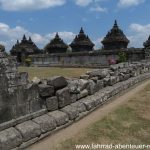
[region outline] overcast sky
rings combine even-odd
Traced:
[[[32,37],[33,41],[41,48],[52,39],[57,31],[66,43],[70,43],[74,37],[79,31],[82,26],[86,34],[88,34],[91,39],[96,45],[96,47],[101,47],[101,40],[107,33],[112,27],[116,18],[119,26],[130,40],[130,44],[129,47],[142,47],[143,43],[148,37],[150,34],[150,0],[0,0],[0,44],[6,45],[5,46],[9,51],[13,44],[15,44],[17,39],[21,40],[23,34],[25,34]]]

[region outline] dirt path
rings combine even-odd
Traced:
[[[55,146],[63,141],[72,137],[79,133],[80,131],[81,130],[85,128],[96,121],[103,118],[105,116],[109,113],[111,112],[128,101],[130,98],[143,89],[144,89],[144,87],[150,83],[150,80],[148,80],[139,85],[133,89],[130,90],[121,96],[116,98],[115,99],[115,100],[107,104],[102,107],[101,107],[94,111],[90,114],[79,121],[64,129],[44,139],[37,143],[36,143],[29,148],[27,149],[30,150],[52,150]]]

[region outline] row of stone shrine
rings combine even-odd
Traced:
[[[68,45],[59,37],[58,33],[57,32],[55,38],[50,41],[45,47],[43,51],[40,50],[35,44],[29,36],[29,38],[28,40],[24,34],[22,41],[20,43],[17,39],[17,42],[12,48],[10,52],[11,54],[17,57],[18,62],[21,62],[21,59],[27,58],[28,55],[30,55],[42,53],[50,53],[48,54],[55,53],[66,53],[66,52],[69,47],[70,46],[72,50],[72,52],[81,52],[90,51],[94,50],[94,44],[90,39],[84,32],[83,28],[82,27],[79,33],[74,39],[70,45]],[[112,28],[107,34],[101,42],[103,45],[102,49],[105,50],[116,50],[127,49],[127,47],[130,41],[128,40],[126,36],[123,32],[119,27],[116,20]],[[144,48],[146,48],[150,47],[150,36],[147,41],[144,44]]]

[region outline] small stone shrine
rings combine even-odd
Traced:
[[[112,29],[110,30],[104,38],[102,42],[101,42],[103,45],[103,49],[106,50],[115,50],[126,49],[128,45],[129,41],[123,32],[118,26],[116,19]]]
[[[92,51],[94,46],[93,42],[92,42],[88,36],[86,35],[85,34],[83,30],[83,29],[82,27],[79,33],[75,38],[71,44],[70,45],[72,49],[72,52],[79,52]]]
[[[24,63],[26,58],[28,58],[29,55],[38,54],[42,52],[39,50],[39,49],[32,40],[30,36],[28,40],[24,34],[22,41],[21,39],[21,41],[20,43],[17,39],[17,42],[12,48],[10,51],[10,52],[12,56],[16,56],[17,62],[22,63]]]
[[[145,59],[146,59],[150,60],[150,36],[149,36],[147,41],[143,43],[143,45],[145,49]]]
[[[44,52],[51,53],[65,53],[67,51],[68,45],[65,43],[64,42],[59,36],[57,32],[55,38],[50,41],[51,42],[47,44],[44,49],[46,51]]]

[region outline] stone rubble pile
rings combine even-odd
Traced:
[[[77,120],[81,118],[102,105],[111,99],[115,95],[120,93],[138,83],[146,79],[150,78],[150,63],[148,62],[120,63],[122,64],[113,65],[108,68],[102,69],[98,69],[88,72],[84,75],[81,75],[79,79],[67,79],[61,76],[58,76],[47,79],[41,80],[35,77],[32,82],[28,82],[26,74],[20,75],[17,71],[14,63],[10,62],[10,59],[4,55],[4,52],[0,52],[0,120],[0,150],[22,149],[61,129],[71,124]]]

